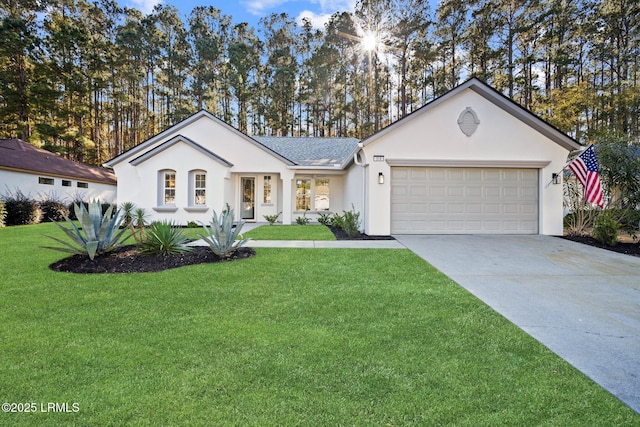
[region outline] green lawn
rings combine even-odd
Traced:
[[[46,265],[66,255],[37,247],[50,244],[40,235],[57,232],[50,223],[34,226],[0,229],[0,397],[3,402],[36,403],[38,410],[49,402],[78,404],[78,413],[0,413],[0,425],[50,426],[69,425],[87,426],[132,425],[379,426],[435,425],[476,426],[618,426],[639,425],[640,418],[626,406],[412,253],[406,250],[256,249],[257,255],[247,260],[187,267],[158,273],[90,275],[49,272]]]
[[[334,235],[327,226],[316,224],[318,225],[264,225],[242,234],[246,238],[251,238],[255,240],[336,240]]]

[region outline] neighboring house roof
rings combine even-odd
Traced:
[[[3,169],[34,174],[40,174],[108,184],[115,185],[117,182],[115,174],[109,170],[72,161],[18,139],[0,139],[0,169]]]
[[[299,166],[318,167],[330,167],[343,168],[347,166],[351,161],[355,152],[359,149],[358,144],[359,140],[355,138],[335,138],[313,137],[261,137],[254,137],[254,139],[268,147],[272,150],[293,161]]]
[[[191,140],[192,139],[187,138],[182,135],[177,135],[177,136],[161,144],[153,149],[130,161],[132,165],[136,166],[142,163],[148,159],[163,151],[180,142],[184,143],[205,155],[222,164],[227,167],[233,166],[233,164]]]
[[[294,162],[269,148],[243,133],[229,124],[221,120],[205,110],[200,111],[154,136],[124,152],[105,163],[103,166],[112,167],[138,154],[142,154],[146,149],[159,141],[169,135],[178,132],[182,129],[200,119],[206,117],[215,122],[225,127],[232,132],[243,138],[282,161],[286,164],[292,166],[296,164]]]
[[[426,104],[417,110],[386,127],[362,141],[363,145],[367,145],[373,142],[381,136],[404,124],[407,120],[411,120],[430,110],[460,93],[465,90],[470,89],[521,121],[566,149],[572,151],[581,148],[581,145],[574,139],[570,137],[549,123],[545,121],[480,80],[474,77],[470,79],[441,96]]]

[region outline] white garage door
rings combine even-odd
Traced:
[[[416,167],[391,167],[391,234],[538,234],[538,169],[526,169]]]

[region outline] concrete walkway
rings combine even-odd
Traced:
[[[625,255],[549,236],[408,236],[395,236],[399,241],[557,354],[640,414],[640,258]]]

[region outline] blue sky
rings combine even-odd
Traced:
[[[145,13],[149,13],[155,5],[160,3],[175,6],[180,12],[181,17],[186,17],[195,6],[213,6],[221,10],[223,14],[231,16],[234,24],[247,21],[251,26],[256,27],[260,18],[275,13],[285,12],[299,21],[304,17],[310,18],[315,26],[322,28],[332,14],[336,12],[353,11],[357,0],[118,0],[121,6],[133,7]]]

